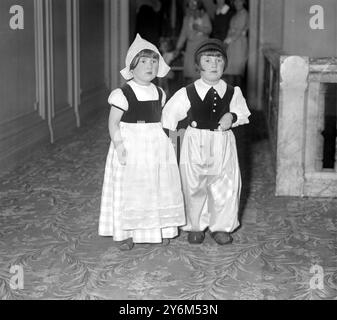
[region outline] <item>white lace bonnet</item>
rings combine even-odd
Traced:
[[[158,73],[157,77],[165,77],[170,70],[170,67],[167,65],[159,51],[153,44],[148,41],[144,39],[138,34],[137,35],[134,41],[129,48],[126,56],[125,63],[126,67],[122,70],[120,72],[124,79],[129,80],[134,77],[133,76],[130,70],[130,65],[135,56],[141,51],[145,49],[147,49],[151,50],[155,52],[159,55],[159,64]]]

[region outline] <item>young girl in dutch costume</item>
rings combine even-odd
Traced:
[[[106,163],[101,203],[101,209],[99,223],[99,236],[113,236],[114,241],[120,241],[120,250],[130,250],[135,243],[163,243],[168,244],[170,238],[178,236],[178,227],[185,224],[185,217],[182,193],[178,166],[173,146],[162,128],[161,121],[162,108],[165,102],[166,96],[162,89],[154,85],[151,81],[156,77],[164,77],[170,70],[155,46],[138,35],[126,55],[126,66],[121,72],[122,76],[128,81],[125,85],[111,92],[108,101],[111,106],[109,121],[109,129],[111,141]]]
[[[208,39],[201,43],[196,50],[194,57],[196,66],[200,73],[200,79],[189,85],[178,90],[168,102],[163,110],[162,122],[165,129],[176,130],[178,121],[188,118],[189,125],[186,130],[183,140],[180,158],[180,169],[184,195],[187,224],[182,229],[188,232],[188,241],[193,244],[199,244],[203,242],[207,227],[215,241],[221,245],[232,242],[231,233],[239,226],[238,212],[241,188],[241,179],[235,137],[230,128],[248,123],[248,118],[250,114],[240,88],[231,86],[221,79],[227,64],[226,51],[222,41],[214,39]]]

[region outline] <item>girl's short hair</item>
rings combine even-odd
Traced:
[[[133,59],[130,64],[130,70],[132,70],[136,68],[139,62],[140,58],[145,57],[149,58],[153,58],[159,61],[159,54],[149,49],[145,49],[141,51],[133,58]]]
[[[213,50],[209,50],[200,53],[196,55],[195,60],[195,65],[198,72],[203,71],[205,71],[201,68],[200,61],[201,57],[204,56],[222,57],[224,60],[224,68],[223,73],[227,67],[228,61],[227,56],[220,52],[221,51]]]

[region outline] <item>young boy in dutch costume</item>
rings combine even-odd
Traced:
[[[235,138],[231,128],[248,123],[250,114],[240,88],[231,86],[221,79],[227,64],[226,50],[221,40],[209,39],[202,42],[195,51],[194,57],[196,66],[200,73],[200,78],[193,83],[177,91],[164,107],[162,118],[163,127],[175,131],[178,123],[187,117],[189,124],[183,137],[180,159],[180,170],[182,181],[187,223],[182,229],[188,232],[188,241],[192,244],[201,244],[205,237],[205,230],[208,228],[212,237],[218,244],[223,245],[232,242],[231,233],[239,226],[238,212],[241,188],[241,179]]]

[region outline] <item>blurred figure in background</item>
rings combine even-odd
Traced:
[[[159,46],[159,41],[161,34],[161,17],[160,13],[161,7],[161,2],[158,0],[137,0],[137,5],[136,28],[136,34],[139,33],[142,38],[152,43],[157,47]]]
[[[249,26],[249,18],[248,11],[244,8],[245,0],[234,0],[235,13],[230,22],[230,28],[227,36],[224,42],[227,46],[228,66],[225,72],[225,78],[227,82],[234,86],[243,86],[243,79],[248,58],[248,44],[247,33]]]
[[[171,66],[171,65],[174,60],[176,56],[174,51],[175,49],[173,39],[169,37],[161,37],[160,40],[160,45],[159,50],[163,57],[163,58],[167,65]],[[168,74],[163,78],[159,78],[158,85],[164,90],[167,97],[171,96],[170,95],[170,91],[169,80],[173,80],[175,76],[174,77],[174,73],[171,69]]]
[[[191,83],[199,77],[198,73],[196,71],[194,60],[194,54],[195,50],[200,43],[204,40],[208,38],[212,30],[212,26],[210,18],[206,11],[202,0],[189,0],[187,6],[186,14],[185,15],[182,28],[176,47],[176,55],[179,55],[185,45],[183,72],[185,80],[185,84]]]
[[[235,11],[231,5],[230,0],[213,0],[216,5],[216,10],[213,22],[212,38],[215,38],[224,41],[226,38],[229,30],[230,22],[231,19],[235,13]]]

